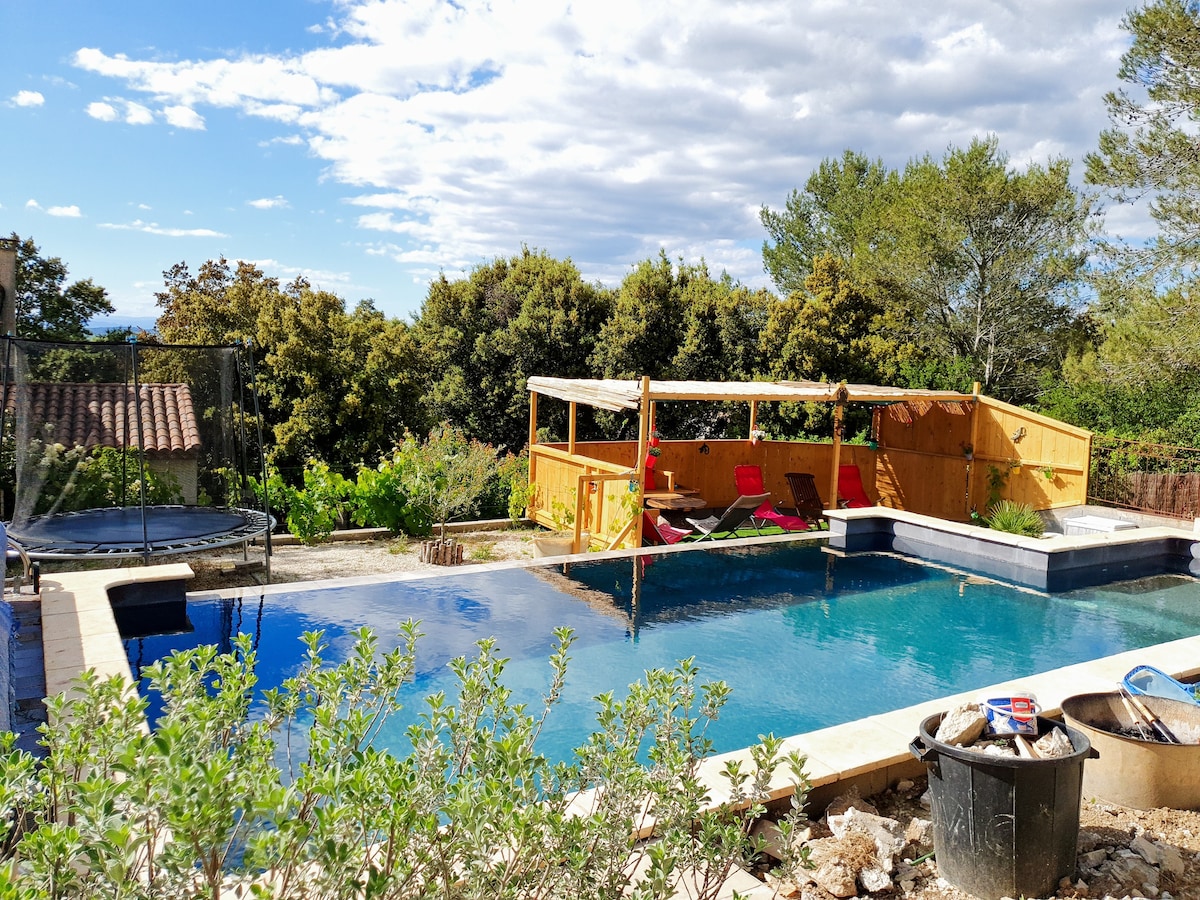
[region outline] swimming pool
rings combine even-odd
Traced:
[[[578,634],[563,700],[543,731],[540,749],[562,759],[590,733],[599,692],[622,690],[650,667],[671,668],[679,658],[695,657],[704,680],[727,680],[733,695],[710,732],[718,752],[748,746],[762,733],[795,734],[1137,647],[1200,633],[1200,582],[1176,575],[1049,595],[888,556],[834,557],[816,544],[781,544],[673,553],[655,557],[575,563],[565,575],[561,566],[505,569],[402,581],[188,602],[192,633],[129,640],[126,645],[134,671],[177,648],[213,643],[227,648],[232,634],[250,633],[258,650],[260,688],[276,686],[299,667],[301,632],[324,628],[329,660],[344,658],[357,627],[368,625],[391,647],[400,620],[421,619],[417,679],[404,689],[406,711],[416,716],[424,696],[439,690],[455,693],[447,660],[473,651],[474,640],[495,635],[500,653],[511,658],[505,680],[519,699],[536,702],[545,688],[554,627],[567,624]],[[404,719],[396,719],[380,740],[405,753]]]

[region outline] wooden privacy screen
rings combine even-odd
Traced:
[[[909,422],[881,407],[877,413],[878,450],[875,463],[875,488],[884,503],[893,507],[954,520],[967,520],[972,507],[985,514],[992,480],[998,482],[998,497],[1026,503],[1038,510],[1085,504],[1092,433],[1021,408],[980,396],[971,413],[954,415],[947,404],[934,404],[923,412],[910,409]]]

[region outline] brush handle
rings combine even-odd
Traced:
[[[1129,701],[1138,712],[1150,725],[1155,732],[1166,742],[1178,744],[1178,740],[1162,721],[1151,711],[1145,706],[1137,696],[1126,690],[1126,695]]]

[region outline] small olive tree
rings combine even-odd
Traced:
[[[514,703],[502,679],[506,663],[491,640],[479,641],[477,656],[453,660],[458,696],[431,695],[406,733],[412,749],[397,755],[371,743],[386,720],[400,709],[396,689],[416,673],[417,624],[406,622],[397,647],[385,651],[364,628],[345,662],[327,666],[320,633],[305,635],[306,654],[297,674],[255,702],[255,654],[248,636],[240,636],[226,655],[209,646],[178,653],[146,670],[151,690],[162,695],[162,713],[152,733],[141,727],[147,705],[120,677],[104,680],[86,672],[72,693],[50,701],[50,726],[43,726],[44,764],[14,748],[11,734],[0,738],[0,897],[109,898],[218,898],[226,896],[289,898],[446,898],[492,900],[535,898],[667,899],[687,880],[691,897],[714,898],[733,866],[756,862],[763,844],[749,835],[781,760],[780,741],[769,736],[751,752],[751,765],[726,765],[729,801],[713,807],[698,765],[712,750],[705,733],[729,694],[723,683],[704,684],[690,659],[671,670],[652,670],[621,701],[609,693],[598,697],[597,730],[568,762],[552,762],[538,750],[537,739],[563,688],[572,634],[562,628],[550,659],[551,683],[540,707]],[[786,757],[797,790],[792,813],[781,822],[782,845],[793,847],[808,786],[801,757]],[[800,854],[783,862],[789,868],[806,863]]]
[[[455,514],[472,508],[487,489],[496,476],[497,464],[496,453],[490,445],[468,438],[462,429],[444,423],[431,430],[426,440],[422,441],[407,433],[395,452],[394,457],[410,502],[426,506],[440,527],[439,539],[444,540],[447,521]]]

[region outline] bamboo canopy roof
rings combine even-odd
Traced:
[[[798,381],[750,382],[680,381],[650,380],[648,401],[727,401],[764,402],[768,401],[897,403],[902,401],[953,402],[974,400],[974,395],[955,392],[868,385]],[[643,399],[643,386],[641,380],[591,379],[575,379],[533,376],[526,381],[529,392],[613,411],[639,408]]]

